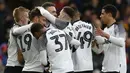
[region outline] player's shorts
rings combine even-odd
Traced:
[[[23,67],[19,66],[13,66],[15,67],[11,66],[6,66],[4,72],[5,73],[22,73],[22,71]]]
[[[43,72],[39,72],[29,71],[24,71],[21,73],[41,73]]]

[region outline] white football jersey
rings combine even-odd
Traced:
[[[104,72],[113,72],[114,71],[119,72],[120,70],[121,63],[120,65],[121,61],[121,58],[120,60],[121,56],[121,51],[123,51],[122,47],[123,49],[123,47],[118,46],[110,41],[109,40],[111,39],[107,40],[106,41],[104,45],[104,49],[103,47],[104,51],[104,59],[102,65],[103,65],[102,70]],[[104,32],[108,33],[110,36],[111,37],[112,36],[118,38],[120,38],[118,25],[114,24],[109,27],[106,27],[104,30]],[[123,42],[125,43],[125,41]],[[123,45],[125,46],[125,44]]]
[[[45,39],[47,40],[45,45],[41,45],[45,48],[46,47],[47,52],[49,60],[52,73],[64,73],[68,72],[73,71],[73,65],[72,61],[71,54],[68,44],[67,38],[65,33],[63,31],[56,29],[51,29],[47,31],[46,34],[46,38],[42,41],[45,41]]]
[[[56,25],[55,27],[52,23],[48,22],[46,27],[50,29],[56,29]]]
[[[22,65],[18,62],[17,55],[18,46],[16,40],[16,36],[14,36],[12,32],[13,32],[14,29],[19,27],[19,25],[14,25],[11,29],[9,35],[8,48],[7,53],[8,51],[8,57],[6,66],[20,66]]]
[[[68,26],[66,26],[63,30],[65,33],[74,38],[75,38],[75,35],[74,30],[71,23],[68,22]]]
[[[93,29],[94,29],[92,25],[92,24],[87,23],[79,20],[80,21],[75,22],[73,25],[74,30],[77,41],[78,39],[81,43],[81,44],[77,49],[73,49],[72,57],[74,65],[74,71],[76,72],[85,71],[89,71],[93,70],[92,54],[91,47],[91,46],[93,38]]]
[[[125,45],[120,49],[121,51],[121,57],[120,58],[121,62],[121,66],[120,73],[126,73],[127,71],[127,67],[126,58]]]
[[[58,29],[62,30],[67,34],[74,38],[75,36],[75,34],[71,23],[66,21],[58,20],[56,22],[57,25],[58,23],[59,27],[56,26],[50,23],[48,27],[48,28],[53,29]],[[64,27],[66,28],[62,29],[64,25]]]
[[[38,40],[34,37],[33,36],[31,32],[29,31],[31,30],[27,30],[27,31],[17,37],[17,42],[19,46],[22,51],[22,52],[25,62],[24,66],[23,71],[30,71],[39,72],[43,72],[43,68],[41,63],[40,60],[40,51],[39,50],[40,46],[39,43],[40,45],[39,41],[40,40]]]

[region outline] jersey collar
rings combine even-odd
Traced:
[[[116,22],[115,22],[109,26],[106,27],[109,28],[113,25],[118,23]]]
[[[72,24],[72,25],[77,22],[81,20],[76,20],[70,23]]]

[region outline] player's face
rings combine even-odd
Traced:
[[[56,17],[57,17],[56,8],[53,6],[48,7],[47,9],[50,13]]]
[[[22,24],[24,25],[28,24],[29,18],[28,12],[23,12],[20,20],[21,20]]]
[[[46,18],[42,16],[39,16],[38,19],[38,23],[39,23],[44,26],[46,25]]]
[[[101,20],[104,24],[107,24],[108,22],[108,16],[109,18],[108,12],[107,14],[103,8],[100,16]]]

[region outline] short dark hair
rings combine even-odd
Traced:
[[[75,13],[79,12],[80,14],[80,12],[77,7],[72,7],[74,11],[74,13]]]
[[[29,14],[29,17],[31,21],[35,16],[42,16],[40,12],[37,8],[35,8],[31,10]]]
[[[104,9],[106,13],[111,13],[113,18],[116,18],[117,10],[117,9],[114,5],[109,4],[105,5],[102,9]]]
[[[42,4],[42,7],[46,9],[49,7],[54,6],[55,6],[55,4],[51,2],[44,2],[46,3]]]
[[[33,24],[32,24],[31,28],[31,32],[33,35],[33,37],[35,32],[40,32],[43,27],[40,23],[35,23]]]
[[[75,10],[71,7],[67,6],[66,5],[63,9],[64,12],[68,14],[72,19],[75,14]]]
[[[78,8],[74,7],[72,7],[75,12],[78,12],[79,11]]]

